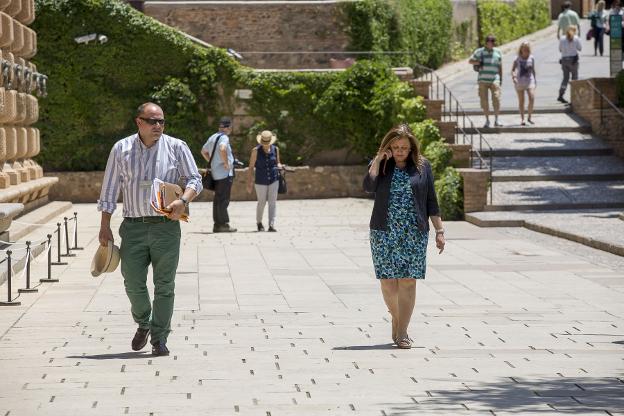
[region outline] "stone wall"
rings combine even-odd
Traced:
[[[288,194],[280,195],[280,199],[300,199],[350,197],[365,197],[366,195],[362,190],[362,181],[366,172],[366,166],[321,166],[313,168],[302,167],[286,174],[288,186]],[[59,183],[50,190],[50,200],[56,200],[69,201],[75,203],[93,203],[98,200],[102,184],[104,172],[54,172],[49,174],[59,178]],[[238,170],[232,192],[232,200],[255,200],[255,195],[246,193],[247,169]],[[203,191],[196,201],[212,201],[213,192]]]
[[[33,127],[39,116],[39,103],[37,97],[46,95],[47,85],[47,77],[39,72],[36,67],[30,60],[37,53],[37,34],[27,26],[35,20],[35,9],[34,0],[0,0],[0,60],[1,64],[0,79],[0,203],[20,203],[27,209],[41,205],[39,201],[47,201],[48,189],[58,180],[54,178],[44,178],[42,168],[32,159],[41,151],[41,139],[38,128]],[[0,231],[4,231],[8,225],[5,221],[0,227]],[[8,215],[6,210],[0,205],[0,214]]]
[[[591,124],[593,132],[605,140],[612,147],[618,156],[624,157],[624,108],[614,109],[589,85],[590,81],[602,93],[604,97],[613,103],[617,103],[615,79],[611,78],[592,78],[587,80],[581,80],[571,81],[571,99],[573,111]]]
[[[340,55],[318,54],[250,54],[245,52],[337,51],[345,51],[349,43],[339,2],[245,2],[220,1],[218,2],[184,3],[146,3],[143,10],[146,14],[204,41],[225,48],[232,48],[243,55],[243,64],[257,68],[329,68],[329,57],[340,58]]]

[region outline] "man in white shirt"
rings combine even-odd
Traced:
[[[123,196],[123,221],[119,230],[121,241],[120,249],[121,267],[126,292],[131,304],[131,313],[138,327],[131,344],[133,351],[141,350],[147,343],[148,336],[151,332],[152,354],[156,356],[170,355],[166,345],[173,313],[175,278],[178,263],[181,233],[179,220],[189,202],[202,190],[201,177],[189,148],[185,142],[163,134],[165,122],[163,110],[155,103],[145,103],[138,108],[135,120],[138,132],[115,143],[108,158],[98,208],[102,212],[99,239],[101,245],[106,246],[114,240],[110,224],[111,216],[115,209],[120,190]],[[186,178],[185,190],[182,196],[167,207],[172,212],[166,216],[159,215],[150,205],[151,186],[155,178],[171,183],[178,183],[182,176]],[[149,264],[153,268],[154,298],[152,306],[146,284]]]

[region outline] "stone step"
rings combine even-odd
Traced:
[[[568,107],[563,108],[559,105],[554,105],[549,107],[546,106],[538,108],[534,108],[533,114],[568,114],[572,113],[571,109]],[[502,108],[498,111],[500,115],[515,115],[519,118],[519,112],[517,107],[511,107],[507,108]],[[480,109],[466,109],[462,112],[471,118],[475,116],[483,116],[484,112]]]
[[[492,183],[492,203],[486,207],[485,211],[501,211],[531,209],[607,208],[624,208],[624,181],[534,181],[530,182],[516,181]]]
[[[530,134],[526,133],[508,133],[497,135],[483,135],[492,148],[492,155],[496,157],[501,156],[548,156],[552,157],[561,156],[588,155],[609,155],[614,152],[606,143],[596,136],[590,134],[574,132],[570,133],[536,133],[534,132]],[[490,151],[484,148],[482,153],[489,156]],[[475,136],[475,146],[478,146],[478,138]]]
[[[624,160],[614,156],[572,156],[568,157],[493,157],[493,182],[531,181],[555,181],[559,180],[570,181],[607,181],[624,180]]]
[[[476,132],[477,128],[482,134],[495,133],[567,133],[572,132],[587,133],[591,133],[591,126],[578,116],[571,113],[560,112],[558,113],[550,113],[534,114],[532,119],[536,124],[523,126],[520,123],[520,118],[518,114],[504,114],[500,115],[499,120],[503,126],[501,127],[493,127],[494,118],[490,116],[491,127],[487,128],[483,128],[486,118],[482,115],[476,115],[470,117],[476,129],[466,129],[470,132]]]
[[[534,210],[518,211],[476,212],[468,213],[464,216],[467,221],[481,227],[524,227],[529,229],[574,241],[592,247],[619,255],[624,257],[624,221],[614,222],[613,218],[618,216],[618,210],[600,209],[576,209],[572,210]]]
[[[482,127],[472,128],[466,128],[465,132],[469,134],[475,134],[479,132],[485,135],[488,134],[515,133],[531,134],[536,133],[592,133],[591,125],[579,126],[568,126],[564,127],[554,126],[536,126],[504,125],[501,127],[492,127],[486,128]],[[481,124],[477,126],[483,126]]]

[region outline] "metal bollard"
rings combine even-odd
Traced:
[[[48,241],[47,242],[48,246],[47,261],[47,277],[45,280],[44,278],[40,279],[40,282],[45,283],[51,283],[60,281],[57,279],[52,279],[51,275],[52,263],[51,243],[52,235],[48,233],[47,237]]]
[[[57,232],[56,230],[57,238],[57,262],[53,262],[52,265],[66,265],[69,263],[65,262],[62,262],[61,259],[61,240],[60,242],[61,234],[61,223],[57,223]]]
[[[68,218],[64,216],[64,229],[65,233],[66,249],[66,254],[62,255],[64,257],[75,257],[75,254],[71,254],[70,251],[69,235],[68,224]]]
[[[75,225],[74,232],[74,246],[72,250],[83,250],[83,248],[82,247],[78,247],[77,239],[78,235],[78,227],[77,212],[74,212],[74,221]]]
[[[38,292],[38,288],[31,288],[30,285],[31,278],[30,274],[31,270],[31,247],[30,249],[31,242],[26,240],[26,262],[25,266],[26,270],[26,288],[17,289],[19,293],[31,293]]]
[[[0,302],[0,306],[19,306],[22,302],[12,301],[11,294],[11,286],[12,272],[11,257],[12,251],[8,250],[7,252],[7,259],[6,257],[7,265],[7,294],[8,294],[6,302]]]

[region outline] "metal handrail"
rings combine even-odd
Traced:
[[[471,144],[470,161],[470,167],[474,166],[473,156],[477,156],[479,169],[488,169],[490,177],[489,186],[490,197],[488,202],[492,205],[493,194],[492,190],[493,156],[492,148],[481,132],[475,125],[457,99],[446,85],[435,72],[435,70],[419,64],[415,64],[415,70],[423,71],[421,75],[414,78],[430,82],[429,88],[430,90],[429,99],[443,100],[443,111],[441,117],[441,121],[455,121],[457,126],[455,132],[455,143],[459,143],[460,138],[462,144]],[[483,156],[484,146],[488,152],[489,157],[486,160]],[[474,145],[474,137],[476,134],[478,141],[478,150]]]
[[[610,107],[621,117],[624,119],[624,111],[621,110],[610,100],[589,80],[586,80],[592,89],[599,94],[600,98],[600,121],[602,126],[604,122],[603,100],[607,102]]]

